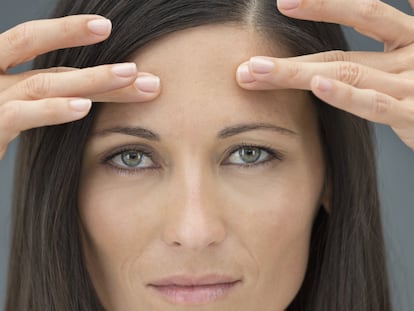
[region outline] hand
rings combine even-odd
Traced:
[[[336,23],[352,27],[361,33],[384,43],[384,52],[353,52],[333,51],[289,58],[254,57],[239,67],[237,79],[241,87],[251,90],[269,90],[283,88],[289,88],[309,90],[326,103],[371,121],[389,125],[409,148],[414,149],[414,18],[378,0],[365,1],[357,0],[304,0],[295,8],[286,6],[279,0],[278,5],[280,11],[287,16],[295,18]],[[414,0],[410,0],[410,4],[414,9]]]
[[[65,123],[83,118],[91,108],[91,101],[108,102],[140,102],[152,100],[159,94],[159,79],[147,73],[138,73],[135,63],[107,65],[84,69],[68,68],[55,68],[43,70],[36,70],[8,76],[7,70],[11,67],[32,59],[41,54],[58,49],[93,44],[105,40],[111,32],[111,22],[103,17],[94,15],[78,15],[56,19],[27,22],[0,34],[0,159],[4,156],[8,143],[18,135],[21,131],[36,127]]]

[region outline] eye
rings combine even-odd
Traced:
[[[151,168],[155,166],[151,158],[151,154],[142,151],[136,150],[125,150],[118,153],[110,157],[109,162],[118,168],[127,170],[134,169],[142,169]]]
[[[281,159],[277,152],[271,149],[257,146],[240,146],[234,151],[233,151],[226,161],[225,165],[226,164],[230,164],[249,167],[250,166],[259,165],[277,159]]]

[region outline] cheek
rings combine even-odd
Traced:
[[[127,299],[123,294],[129,292],[134,285],[133,283],[139,281],[139,277],[134,269],[136,263],[144,252],[150,240],[156,235],[157,227],[153,220],[161,217],[154,207],[157,203],[157,197],[148,190],[150,184],[140,187],[135,184],[121,182],[117,183],[93,174],[90,178],[83,178],[79,199],[79,207],[82,231],[82,241],[87,267],[100,298],[105,305],[118,305],[118,300]],[[111,183],[117,185],[108,187]]]
[[[320,193],[322,188],[322,170],[316,171],[297,167],[282,168],[275,174],[270,175],[255,182],[238,181],[236,187],[238,191],[227,189],[227,194],[223,196],[228,199],[227,205],[237,207],[237,213],[233,213],[233,228],[241,242],[248,250],[252,257],[256,268],[257,282],[256,291],[254,295],[263,297],[264,305],[258,309],[267,310],[269,301],[275,310],[283,310],[295,297],[303,281],[307,265],[309,245],[313,221],[319,206]]]
[[[311,227],[322,185],[322,172],[315,173],[314,167],[302,159],[273,168],[256,171],[221,170],[221,175],[207,174],[203,175],[212,178],[209,200],[205,208],[220,209],[220,217],[225,219],[228,239],[222,243],[221,254],[230,254],[239,260],[250,288],[246,294],[261,298],[251,309],[267,310],[270,304],[275,307],[271,310],[283,310],[295,296],[300,287],[306,268]],[[135,293],[144,267],[150,270],[160,265],[155,262],[149,263],[148,258],[168,258],[171,254],[166,247],[153,247],[159,245],[164,222],[173,221],[166,219],[165,208],[170,205],[168,189],[174,188],[175,180],[163,181],[155,177],[137,180],[95,172],[83,177],[79,201],[83,238],[84,251],[86,255],[88,269],[98,293],[105,305],[118,305],[134,300],[125,293]]]

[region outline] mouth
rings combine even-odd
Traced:
[[[152,290],[166,300],[171,303],[183,305],[197,305],[210,303],[223,298],[233,291],[241,283],[241,279],[232,278],[227,276],[210,275],[208,276],[197,277],[185,276],[177,276],[165,278],[146,285]]]

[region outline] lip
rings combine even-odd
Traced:
[[[149,283],[148,287],[169,302],[182,305],[197,305],[210,303],[225,297],[237,287],[241,282],[241,280],[233,277],[221,275],[207,275],[199,277],[189,276],[174,276],[165,278]]]

